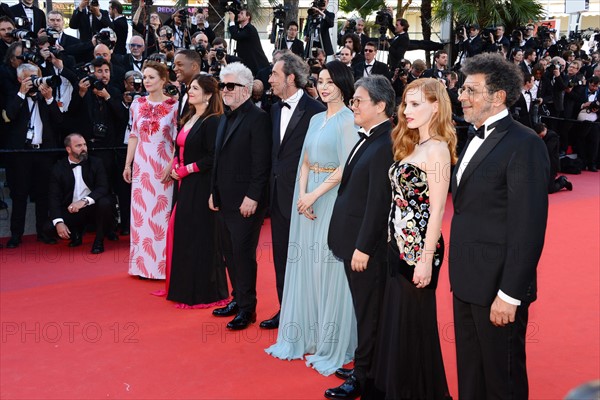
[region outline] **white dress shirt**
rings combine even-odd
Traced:
[[[88,206],[94,204],[95,200],[88,196],[91,192],[83,179],[82,174],[82,166],[78,165],[72,169],[75,181],[72,201],[73,203],[80,200],[87,199],[88,203]],[[57,218],[52,221],[54,226],[60,223],[65,221],[61,218]],[[69,158],[69,165],[79,164],[72,162]]]
[[[301,88],[294,94],[286,99],[281,100],[290,105],[290,108],[286,107],[281,107],[280,128],[280,141],[282,142],[284,138],[286,131],[292,116],[304,92]]]
[[[372,127],[370,129],[367,133],[362,127],[357,131],[363,133],[367,136],[364,138],[360,138],[358,143],[352,152],[348,159],[347,163],[349,164],[362,145],[366,142],[366,138],[371,136],[372,133],[375,128],[387,121],[389,120],[387,118],[379,123]]]

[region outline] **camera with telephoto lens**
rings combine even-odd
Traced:
[[[598,113],[600,110],[600,100],[596,99],[590,103],[586,109],[587,112],[590,113]]]
[[[183,25],[187,24],[187,20],[189,16],[189,11],[188,13],[187,9],[180,9],[177,13],[178,17],[179,15],[180,20]]]
[[[132,101],[137,97],[143,97],[148,95],[148,92],[142,91],[142,87],[143,79],[138,77],[133,76],[133,84],[134,90],[132,91],[126,92],[125,95],[127,95],[131,97],[131,101]]]
[[[108,28],[103,28],[94,36],[97,44],[103,44],[110,48],[108,49],[113,49],[116,43],[116,35],[112,29]]]
[[[496,30],[496,26],[491,26],[484,28],[481,32],[481,38],[483,42],[487,43],[491,43],[493,37],[495,37]]]
[[[214,59],[216,60],[213,60],[209,68],[210,71],[213,76],[217,76],[220,74],[221,68],[222,67],[218,60]]]
[[[286,5],[286,6],[279,4],[271,8],[273,9],[274,19],[280,20],[282,21],[286,19],[286,11],[290,11],[290,7]]]
[[[356,31],[356,20],[354,19],[349,19],[347,22],[349,23],[345,29],[345,33],[355,33]]]
[[[244,6],[241,0],[220,0],[220,4],[224,9],[225,12],[231,12],[235,14],[236,16],[244,7]]]
[[[309,9],[307,10],[307,14],[310,19],[318,19],[319,16],[320,18],[320,13],[319,13],[312,8],[323,9],[326,5],[326,4],[325,0],[314,0],[311,5]]]
[[[223,48],[218,48],[216,49],[215,50],[215,55],[216,59],[220,61],[224,59],[226,55],[225,49]]]
[[[100,91],[106,88],[106,86],[101,80],[97,79],[95,75],[89,75],[87,78],[87,79],[90,83],[91,87],[95,89]]]
[[[55,88],[61,85],[62,82],[60,76],[56,75],[52,75],[44,77],[39,77],[35,75],[31,75],[31,81],[33,85],[33,87],[38,88],[43,84],[45,84],[50,87]]]
[[[43,64],[45,60],[44,59],[39,53],[37,49],[31,49],[30,51],[24,52],[23,52],[21,56],[16,56],[17,59],[21,60],[25,63],[32,63],[38,65]]]
[[[16,40],[30,40],[34,38],[34,36],[32,32],[26,29],[21,29],[17,30],[13,30],[10,34],[11,37]]]
[[[51,28],[47,28],[45,31],[47,39],[47,41],[51,46],[55,46],[57,42],[60,37],[60,32],[56,30]]]
[[[376,12],[375,24],[379,25],[379,32],[383,39],[389,27],[393,25],[393,17],[387,8],[384,7]]]
[[[195,50],[200,56],[200,58],[204,58],[207,52],[207,49],[201,44],[197,44],[196,46],[192,45],[190,46],[190,50]],[[166,48],[166,43],[165,46]]]
[[[170,96],[174,96],[179,94],[180,93],[178,87],[172,84],[166,84],[164,88],[165,92]]]
[[[31,22],[28,18],[22,17],[18,17],[18,16],[14,18],[15,28],[18,30],[25,29],[29,29],[31,26]]]
[[[573,88],[579,86],[584,86],[585,84],[585,82],[581,80],[580,80],[578,76],[574,76],[569,80],[567,84],[568,88]]]

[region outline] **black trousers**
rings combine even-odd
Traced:
[[[110,196],[107,195],[100,198],[93,204],[83,208],[77,213],[69,213],[66,206],[62,213],[64,222],[71,232],[71,236],[75,233],[82,234],[86,225],[90,224],[94,224],[96,228],[96,239],[102,240],[105,236],[105,234],[113,229],[113,204]],[[50,220],[45,230],[46,233],[52,237],[56,237],[56,229]]]
[[[289,245],[289,236],[291,219],[285,217],[279,208],[277,201],[272,201],[273,205],[270,210],[270,214],[272,235],[273,259],[275,268],[277,292],[280,305],[282,301],[286,268]]]
[[[383,260],[378,260],[371,258],[368,263],[366,271],[360,272],[356,272],[351,270],[351,262],[348,260],[344,260],[344,264],[345,270],[352,296],[357,322],[358,344],[355,351],[354,362],[354,375],[364,387],[367,378],[371,378],[371,370],[374,353],[382,301],[385,289],[385,282],[387,263]]]
[[[232,284],[234,299],[242,311],[255,312],[257,301],[256,289],[257,269],[256,251],[260,233],[266,209],[260,207],[251,217],[245,218],[237,211],[218,211],[218,217],[222,250],[226,263],[229,276]]]
[[[120,226],[122,230],[125,229],[129,230],[130,226],[131,188],[131,184],[125,182],[122,176],[122,172],[124,169],[126,158],[126,149],[115,150],[116,166],[114,191],[118,199],[121,221]]]
[[[48,220],[48,186],[53,165],[58,155],[51,153],[37,152],[33,151],[34,152],[6,154],[7,161],[6,170],[7,180],[10,190],[10,195],[12,202],[11,223],[10,228],[12,236],[21,236],[24,232],[28,197],[35,201],[36,226],[36,230],[38,234],[42,233]]]
[[[517,308],[515,322],[503,327],[495,327],[490,321],[490,307],[484,307],[464,302],[454,296],[453,301],[459,389],[459,396],[460,400],[501,399],[505,400],[512,399],[519,400],[528,398],[528,382],[526,368],[525,337],[528,319],[528,304],[523,304]]]

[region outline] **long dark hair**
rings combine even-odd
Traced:
[[[208,103],[208,105],[204,113],[200,116],[199,120],[203,120],[210,116],[217,115],[222,115],[224,112],[222,99],[217,80],[211,76],[207,75],[198,74],[191,80],[196,82],[202,89],[205,94],[210,94],[212,95]],[[181,123],[183,125],[192,118],[196,111],[195,107],[191,106],[182,118]]]
[[[324,66],[322,70],[328,70],[333,83],[338,87],[343,97],[343,101],[347,107],[354,94],[354,77],[349,67],[340,61],[335,60],[330,62],[329,62]]]

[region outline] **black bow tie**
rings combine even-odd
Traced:
[[[485,135],[485,125],[483,125],[477,129],[472,125],[468,128],[468,139],[470,140],[474,138],[476,136],[482,139],[484,139]]]
[[[291,110],[291,105],[288,103],[284,101],[280,101],[279,103],[281,108],[286,107]]]
[[[73,169],[77,167],[82,166],[82,165],[81,161],[80,163],[70,163],[71,168]]]
[[[361,139],[361,140],[365,140],[369,137],[368,136],[365,131],[361,129],[357,132]]]
[[[293,40],[285,40],[289,43],[293,43],[295,41]]]
[[[476,136],[482,139],[484,139],[486,130],[485,128],[485,124],[483,125],[477,129],[472,125],[468,128],[468,139],[470,140],[474,137]],[[499,121],[497,121],[487,126],[487,131],[489,131],[496,127]]]
[[[531,95],[531,93],[528,89],[528,91],[525,91],[525,94]]]

